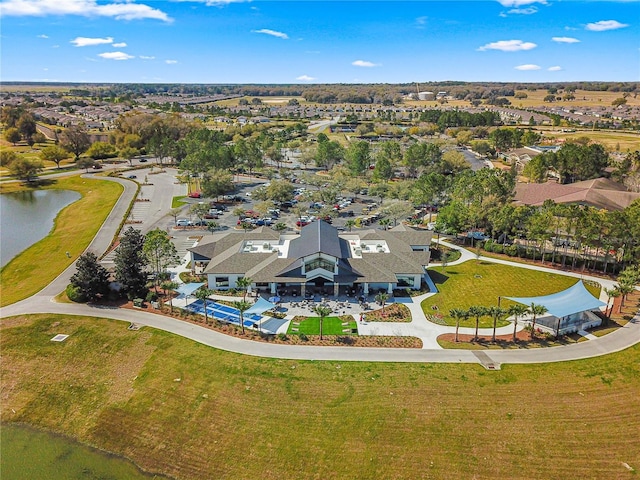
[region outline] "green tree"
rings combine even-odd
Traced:
[[[83,297],[89,300],[95,300],[108,292],[109,284],[109,273],[99,262],[97,257],[94,253],[88,252],[79,257],[76,263],[76,273],[70,278],[70,283],[80,291]]]
[[[532,315],[532,326],[530,334],[530,338],[533,339],[535,336],[536,319],[540,316],[544,315],[548,310],[544,305],[532,303],[529,307],[529,311]]]
[[[21,115],[17,122],[16,126],[18,130],[24,139],[32,146],[32,136],[37,132],[36,123],[32,113],[24,111]]]
[[[7,128],[4,134],[5,140],[6,140],[11,143],[15,146],[21,139],[22,137],[18,129],[14,127],[10,127],[12,128]]]
[[[154,275],[154,283],[157,287],[161,275],[165,272],[168,267],[175,266],[179,261],[175,247],[166,231],[157,228],[148,232],[144,237],[143,252],[150,267]]]
[[[493,324],[492,342],[496,343],[496,333],[497,323],[500,318],[504,316],[507,312],[504,308],[493,306],[488,309],[488,315],[492,316]]]
[[[243,301],[246,301],[246,296],[248,292],[248,290],[252,283],[252,279],[249,277],[241,277],[237,279],[236,284],[237,287],[243,290]]]
[[[514,318],[513,322],[514,326],[513,335],[513,342],[515,343],[517,340],[517,331],[518,319],[528,314],[529,312],[529,307],[521,304],[514,304],[508,308],[508,314]]]
[[[103,160],[108,158],[112,158],[117,156],[117,151],[114,145],[110,144],[110,143],[98,141],[93,143],[86,151],[86,155],[96,160]]]
[[[1,150],[0,151],[0,166],[7,168],[5,167],[7,167],[14,161],[18,158],[18,154],[15,151],[7,149],[3,149]]]
[[[244,300],[241,301],[234,301],[233,304],[234,307],[239,310],[240,316],[240,323],[243,335],[245,333],[244,318],[244,312],[250,308],[252,304]]]
[[[7,166],[9,173],[19,179],[26,182],[31,182],[36,178],[38,173],[44,169],[44,166],[41,160],[33,160],[22,157],[18,157]]]
[[[377,294],[376,294],[374,298],[376,302],[382,306],[382,316],[384,316],[384,310],[386,302],[387,301],[389,297],[388,293],[382,291]]]
[[[475,332],[474,339],[476,342],[479,338],[478,334],[480,318],[488,314],[487,308],[483,306],[471,306],[468,310],[469,315],[475,318]]]
[[[139,154],[139,151],[135,148],[129,146],[125,146],[119,150],[119,156],[122,158],[126,160],[130,163],[130,166],[133,166],[133,158]]]
[[[208,213],[209,209],[208,205],[207,205],[203,203],[195,203],[197,204],[192,204],[189,208],[189,212],[192,214],[196,215],[196,216],[200,222],[203,222],[204,218],[204,216]]]
[[[376,163],[373,174],[375,180],[387,182],[393,177],[393,168],[390,162],[386,157],[382,157],[377,160]]]
[[[294,185],[290,182],[286,180],[274,180],[266,189],[266,197],[270,200],[274,202],[279,202],[292,201],[294,194]]]
[[[319,326],[320,340],[323,340],[323,325],[324,319],[332,313],[331,308],[325,305],[319,305],[313,308],[315,312],[319,317]]]
[[[320,135],[324,134],[318,134],[318,145],[316,151],[316,165],[328,171],[332,169],[334,165],[341,162],[344,158],[345,154],[344,148],[336,141],[320,141]]]
[[[116,250],[115,259],[115,280],[121,285],[121,292],[131,300],[135,298],[145,298],[147,291],[146,285],[147,281],[147,275],[145,271],[146,263],[146,258],[143,250],[145,242],[145,237],[137,230],[130,226],[124,233]]]
[[[178,289],[179,285],[177,282],[169,280],[165,280],[161,285],[161,287],[164,291],[165,295],[169,297],[170,308],[171,312],[173,312],[173,308],[172,301],[173,297],[171,293],[172,292]]]
[[[455,342],[458,343],[459,341],[459,336],[458,334],[461,320],[465,320],[469,318],[470,314],[469,312],[463,309],[454,308],[449,311],[449,315],[455,319],[456,323],[455,338]]]
[[[208,317],[208,313],[207,309],[209,296],[213,294],[213,290],[203,286],[195,291],[195,295],[198,299],[203,301],[204,306],[205,320],[205,324],[209,325]]]
[[[85,157],[78,159],[76,163],[76,166],[80,168],[84,168],[87,173],[88,173],[89,168],[91,168],[96,164],[95,160],[92,159],[88,157]]]
[[[234,189],[232,175],[225,171],[217,169],[211,169],[205,173],[202,184],[202,195],[209,198],[217,198],[222,195],[231,191]]]
[[[68,151],[74,154],[76,163],[81,155],[87,151],[91,144],[90,138],[86,130],[83,126],[72,126],[65,130],[60,137],[60,145]]]
[[[42,149],[40,153],[40,158],[44,161],[51,161],[56,163],[58,169],[60,168],[60,164],[62,160],[69,158],[70,153],[58,145],[51,145]]]
[[[383,205],[383,210],[384,214],[394,221],[394,226],[397,225],[398,219],[409,217],[414,211],[414,209],[410,202],[404,201],[394,200],[388,202]]]

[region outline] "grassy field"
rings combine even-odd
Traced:
[[[0,271],[2,290],[0,305],[7,305],[31,296],[47,285],[79,256],[89,244],[110,212],[123,190],[122,186],[114,182],[89,179],[74,176],[56,180],[44,188],[76,190],[81,193],[82,198],[61,211],[55,221],[53,231],[46,237],[18,255]],[[0,192],[5,193],[22,188],[20,184],[13,183],[0,186]],[[65,253],[70,252],[70,259]]]
[[[422,301],[422,307],[425,314],[441,313],[448,325],[455,325],[455,321],[447,315],[452,308],[467,308],[473,305],[497,306],[499,296],[507,296],[528,297],[551,294],[565,289],[575,284],[578,279],[571,277],[487,262],[472,260],[459,265],[447,266],[444,270],[440,267],[428,270],[440,293]],[[480,327],[491,327],[493,322],[490,317],[482,317]],[[588,290],[597,297],[601,289],[587,285]],[[475,326],[475,317],[461,323],[462,326]],[[503,298],[500,305],[505,308],[515,303]],[[498,325],[506,325],[505,321]],[[431,308],[437,305],[437,309]]]
[[[332,316],[333,317],[326,317],[323,322],[323,335],[350,335],[352,329],[357,329],[357,323],[351,319],[346,326],[342,325],[343,321],[341,318]],[[287,334],[291,335],[293,334],[320,335],[320,330],[319,317],[306,317],[297,327],[298,331],[293,331],[294,322],[290,323]],[[349,329],[349,332],[344,332],[345,329]]]
[[[556,138],[568,140],[583,137],[587,137],[594,142],[600,143],[612,152],[615,151],[625,152],[640,149],[640,136],[636,133],[630,133],[602,130],[577,130],[574,132],[562,132],[562,129],[557,129],[537,127],[537,130],[546,137]]]
[[[179,479],[430,479],[474,478],[623,479],[637,477],[624,465],[640,470],[640,451],[637,446],[640,417],[636,406],[640,391],[640,345],[610,356],[559,364],[503,366],[501,371],[487,371],[477,365],[441,364],[379,364],[360,362],[324,362],[265,359],[227,353],[148,328],[129,332],[126,323],[81,317],[43,315],[3,319],[0,342],[3,354],[1,422],[22,422],[44,429],[61,432],[92,445],[128,457],[147,470],[163,472]],[[57,332],[71,335],[64,344],[49,341]]]

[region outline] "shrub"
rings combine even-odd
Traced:
[[[517,255],[518,251],[518,246],[514,244],[504,248],[505,253],[510,256],[513,257]]]
[[[300,333],[299,336],[300,340],[305,342],[309,340],[307,336],[307,335],[303,334],[305,333]]]
[[[503,245],[499,244],[493,244],[492,251],[495,253],[501,254],[504,252],[504,248]]]
[[[287,341],[288,339],[287,335],[284,333],[278,333],[277,336],[278,340],[283,341]]]
[[[66,288],[66,294],[69,299],[74,302],[81,303],[85,303],[87,300],[85,296],[82,293],[79,287],[77,287],[69,283]]]
[[[153,302],[157,301],[158,297],[157,293],[153,290],[151,290],[147,293],[146,297],[146,301],[149,302]]]
[[[484,249],[488,252],[492,252],[493,245],[494,245],[492,240],[488,239],[490,240],[486,240],[484,244]]]

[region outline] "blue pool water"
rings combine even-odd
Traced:
[[[210,316],[222,321],[238,325],[240,325],[240,311],[236,308],[214,302],[207,301],[207,314]],[[262,318],[261,315],[244,313],[244,327],[251,327]],[[201,300],[197,300],[186,307],[187,310],[204,315],[204,302]]]

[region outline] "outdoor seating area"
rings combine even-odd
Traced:
[[[220,321],[240,325],[240,311],[235,308],[215,302],[208,301],[206,310],[208,315]],[[185,307],[186,310],[203,315],[205,314],[204,302],[201,300],[197,300]],[[260,321],[262,317],[260,315],[244,313],[244,327],[253,327],[256,323]]]

